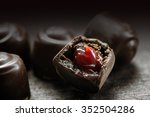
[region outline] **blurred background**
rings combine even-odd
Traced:
[[[76,33],[81,32],[81,35],[89,20],[90,20],[97,14],[101,12],[109,12],[119,16],[126,20],[130,19],[134,19],[134,22],[138,20],[146,20],[150,17],[149,12],[149,8],[150,4],[149,4],[148,0],[139,0],[141,1],[133,0],[86,0],[88,1],[82,0],[52,0],[14,0],[10,1],[8,0],[4,0],[6,1],[1,1],[0,10],[0,22],[6,22],[6,21],[10,22],[19,23],[24,25],[28,27],[28,25],[34,27],[34,23],[35,25],[35,29],[42,29],[42,27],[53,25],[56,25],[68,27]]]
[[[5,10],[9,11],[7,10],[18,12],[22,12],[22,11],[26,12],[30,11],[28,12],[34,11],[32,12],[39,11],[45,11],[49,10],[53,11],[57,11],[61,10],[60,12],[66,11],[70,12],[74,11],[79,13],[80,12],[88,12],[92,13],[93,12],[98,12],[101,10],[111,10],[116,11],[120,10],[131,11],[137,11],[138,9],[138,12],[145,9],[148,9],[149,5],[149,4],[148,0],[120,0],[86,0],[88,1],[80,0],[59,0],[14,0],[10,1],[8,0],[4,0],[6,1],[1,1],[1,9]]]

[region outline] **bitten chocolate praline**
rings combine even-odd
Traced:
[[[98,91],[103,85],[112,69],[114,65],[115,59],[115,57],[112,49],[105,43],[104,43],[97,39],[91,38],[87,38],[83,36],[79,36],[77,37],[66,45],[54,58],[53,61],[53,65],[54,65],[59,76],[73,86],[82,91],[90,93],[94,93]]]
[[[115,17],[105,13],[106,14],[99,14],[92,19],[89,23],[85,31],[85,36],[91,38],[96,38],[100,39],[104,42],[108,43],[109,45],[114,51],[116,58],[116,65],[122,65],[130,63],[133,58],[135,55],[138,47],[139,41],[135,32],[131,27],[130,25],[125,22],[122,21],[116,18]]]
[[[22,60],[18,55],[6,53],[7,52],[0,52],[0,99],[10,100],[14,100],[29,99],[30,97],[30,91],[29,87],[28,78],[25,66]]]
[[[56,79],[56,77],[58,77],[52,64],[52,60],[55,55],[70,41],[73,37],[72,33],[66,29],[61,27],[51,27],[46,30],[42,31],[38,33],[37,39],[35,39],[33,47],[32,56],[32,68],[34,73],[38,78],[50,80],[52,79]]]
[[[29,60],[30,62],[29,55],[29,44],[27,38],[27,33],[23,27],[15,24],[9,23],[2,23],[4,24],[0,24],[0,51],[16,54],[20,56],[23,60],[28,70],[30,65]]]

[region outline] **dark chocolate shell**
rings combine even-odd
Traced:
[[[99,14],[92,19],[89,23],[85,31],[85,33],[84,35],[89,38],[96,38],[101,40],[104,42],[108,43],[109,45],[114,51],[116,58],[116,63],[119,65],[127,64],[131,62],[131,61],[135,55],[136,54],[139,42],[137,35],[133,29],[132,29],[130,25],[125,22],[120,20],[113,16],[105,13],[106,14]]]
[[[78,89],[82,90],[83,91],[91,93],[97,92],[103,85],[112,69],[115,61],[115,57],[113,51],[107,44],[100,41],[101,40],[91,38],[87,38],[83,36],[77,36],[79,37],[75,37],[75,39],[70,42],[54,57],[53,61],[53,65],[54,65],[59,76],[72,85]],[[100,67],[99,71],[86,71],[81,69],[75,65],[72,59],[73,53],[74,53],[72,48],[79,43],[86,43],[92,45],[96,44],[100,50],[97,50],[103,54],[103,59],[101,69]]]
[[[29,69],[30,63],[29,52],[30,54],[29,49],[29,45],[27,37],[27,33],[23,27],[15,24],[7,23],[5,23],[0,25],[0,51],[16,54],[20,56],[23,60],[27,68],[28,69]]]
[[[9,54],[4,52],[0,52],[0,99],[4,99],[15,100],[26,99],[30,98],[30,91],[29,87],[28,78],[25,66],[21,58],[18,56],[14,54]]]
[[[52,64],[52,60],[55,55],[70,41],[73,37],[72,33],[66,29],[61,27],[49,27],[47,30],[39,32],[37,37],[34,42],[32,54],[32,68],[34,73],[38,78],[50,80],[52,79],[56,79],[56,77],[58,77]]]

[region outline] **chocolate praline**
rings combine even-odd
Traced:
[[[18,55],[6,53],[7,52],[0,52],[0,99],[16,100],[25,99],[29,99],[30,97],[30,91],[29,87],[28,78],[25,66],[22,60]]]
[[[30,65],[29,60],[30,62],[29,57],[29,44],[27,38],[27,33],[23,27],[15,24],[9,23],[2,23],[4,24],[0,24],[0,51],[11,53],[13,53],[19,55],[23,60],[27,68],[28,70]]]
[[[52,60],[55,55],[70,41],[73,37],[72,33],[66,29],[61,27],[50,27],[46,30],[42,30],[44,31],[39,32],[37,37],[34,41],[32,53],[32,68],[34,73],[38,78],[50,80],[52,79],[56,79],[56,77],[58,77],[52,64]]]
[[[122,21],[111,15],[107,13],[102,13],[104,14],[99,14],[92,19],[89,23],[85,31],[85,36],[91,38],[97,38],[109,44],[110,46],[114,51],[116,58],[116,65],[118,65],[122,66],[122,65],[130,63],[133,58],[135,55],[136,54],[139,42],[139,41],[135,32],[131,27],[130,25],[125,22]]]
[[[83,36],[79,36],[77,37],[66,45],[55,57],[54,56],[53,63],[54,67],[55,65],[56,71],[60,77],[73,86],[82,91],[90,93],[94,93],[98,91],[103,85],[112,69],[115,61],[115,57],[112,49],[105,43],[104,43],[97,39],[91,38],[87,38]]]

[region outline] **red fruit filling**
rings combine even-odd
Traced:
[[[101,67],[102,62],[102,58],[98,51],[97,51],[93,48],[87,45],[82,46],[84,47],[77,47],[74,54],[74,63],[78,66],[84,69],[88,70],[90,69],[94,71],[99,71]]]

